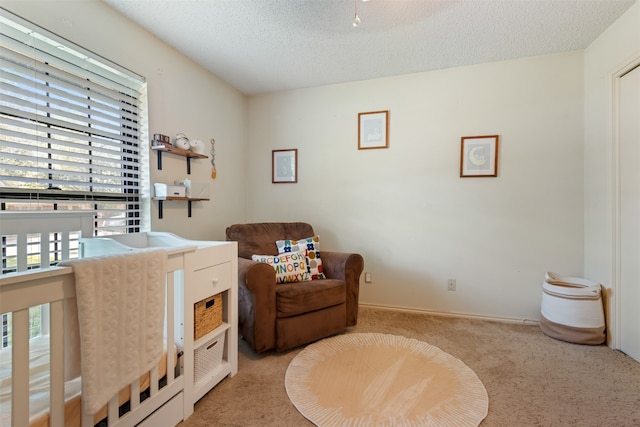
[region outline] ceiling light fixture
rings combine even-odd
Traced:
[[[354,27],[358,27],[361,22],[361,20],[358,13],[358,1],[367,2],[371,0],[354,0],[354,5],[355,9],[354,18],[352,23]]]

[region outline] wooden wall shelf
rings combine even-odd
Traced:
[[[157,151],[157,169],[162,171],[162,153],[166,152],[170,154],[185,157],[187,166],[187,174],[191,174],[191,166],[190,161],[192,158],[201,159],[208,159],[207,155],[197,153],[169,145],[163,146],[152,146],[151,149]],[[192,217],[192,201],[208,201],[208,198],[171,197],[169,196],[165,198],[161,198],[153,197],[153,200],[158,201],[158,215],[159,219],[163,219],[163,205],[164,201],[187,201],[188,205],[188,217]]]
[[[208,155],[196,153],[191,151],[182,149],[177,147],[169,146],[152,146],[151,149],[157,151],[157,169],[162,171],[162,153],[165,152],[175,155],[181,156],[186,158],[187,162],[187,174],[190,174],[190,162],[191,158],[203,159],[207,159]]]

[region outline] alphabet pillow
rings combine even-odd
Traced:
[[[278,256],[266,255],[252,255],[252,260],[265,263],[271,265],[274,269],[276,273],[276,283],[286,283],[307,281],[311,280],[307,265],[306,254],[304,251],[300,251],[277,255]]]
[[[326,277],[323,272],[322,261],[320,254],[320,249],[319,236],[317,235],[312,237],[296,240],[280,240],[276,242],[276,245],[280,254],[301,251],[306,251],[308,271],[312,279],[325,279]]]

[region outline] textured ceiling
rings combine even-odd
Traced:
[[[584,49],[637,0],[385,0],[357,1],[361,25],[353,28],[354,0],[103,0],[110,5],[247,95],[383,77],[516,58]]]

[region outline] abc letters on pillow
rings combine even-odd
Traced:
[[[312,237],[296,240],[280,240],[276,241],[276,245],[280,254],[301,251],[306,251],[308,269],[311,279],[325,279],[326,277],[323,272],[322,261],[320,254],[319,236],[317,235]]]
[[[312,280],[308,271],[306,259],[306,255],[304,251],[300,251],[277,255],[278,256],[266,255],[252,255],[252,260],[265,263],[271,265],[274,269],[276,273],[276,283],[286,283],[306,281]]]

